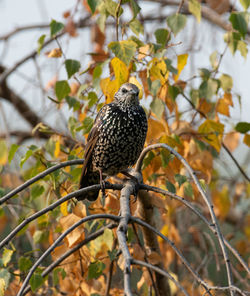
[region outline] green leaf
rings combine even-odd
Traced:
[[[75,98],[70,96],[66,96],[65,99],[70,109],[73,108],[73,111],[75,111],[79,110],[81,106],[79,101]]]
[[[68,121],[68,127],[73,137],[75,137],[76,130],[78,122],[75,117],[73,117],[71,116]]]
[[[156,116],[159,120],[161,120],[163,112],[164,112],[164,103],[159,98],[155,98],[150,105],[150,107],[152,111]]]
[[[9,263],[14,252],[15,251],[5,248],[4,249],[2,257],[2,262],[4,266],[5,267],[6,267],[8,263]]]
[[[10,164],[16,152],[20,146],[16,144],[12,144],[10,148],[8,157],[8,161]]]
[[[159,29],[157,29],[154,34],[156,38],[157,43],[163,45],[161,46],[165,46],[166,42],[167,43],[169,35],[170,34],[168,30],[161,28]]]
[[[99,0],[87,0],[89,6],[91,10],[91,11],[93,15],[99,2]]]
[[[61,274],[63,280],[66,276],[66,273],[64,269],[62,268],[57,268],[53,270],[53,285],[55,286],[59,284],[59,274]]]
[[[200,98],[207,98],[205,99],[210,100],[216,93],[218,89],[218,82],[216,80],[212,79],[208,79],[207,81],[203,81],[199,88],[199,94]]]
[[[191,13],[195,16],[198,22],[200,22],[201,18],[201,6],[200,2],[199,2],[196,0],[189,0],[188,3],[188,8],[190,12]]]
[[[244,38],[247,32],[248,28],[248,26],[244,16],[244,13],[240,12],[232,12],[229,18],[230,22],[231,22],[233,27],[236,31],[240,32],[240,33],[243,37]]]
[[[21,272],[25,272],[29,270],[32,265],[32,263],[30,259],[26,257],[20,257],[18,261],[18,265]]]
[[[244,9],[247,10],[250,5],[250,0],[240,0],[240,2]]]
[[[68,77],[68,79],[77,72],[78,72],[81,66],[80,62],[76,60],[69,59],[68,58],[65,62],[66,69]]]
[[[242,56],[246,59],[248,53],[248,49],[247,44],[245,41],[241,40],[239,40],[237,44],[237,48],[240,52]]]
[[[64,24],[60,22],[58,22],[52,19],[51,23],[50,24],[50,36],[53,37],[58,33],[64,28]]]
[[[60,80],[62,81],[57,81],[55,85],[55,92],[58,100],[60,101],[69,94],[71,90],[69,85],[67,81],[65,80]]]
[[[37,42],[38,42],[38,49],[37,50],[39,56],[41,50],[43,46],[46,35],[44,34],[40,36]]]
[[[155,155],[151,150],[144,159],[143,162],[143,169],[145,169],[151,162],[155,156]]]
[[[175,100],[176,98],[180,93],[180,92],[179,88],[173,85],[169,85],[168,90],[168,95],[172,98],[170,99]]]
[[[40,273],[35,272],[32,276],[29,282],[31,287],[31,289],[33,292],[37,289],[43,284],[44,280],[44,279]]]
[[[36,184],[32,186],[31,191],[31,196],[32,200],[43,194],[43,193],[45,190],[44,186]]]
[[[175,179],[178,183],[179,187],[184,183],[188,180],[187,179],[186,176],[180,175],[181,174],[176,174],[175,177]]]
[[[97,278],[102,274],[104,269],[105,269],[105,265],[104,263],[100,261],[96,261],[96,262],[91,263],[88,270],[88,280],[92,279]]]
[[[89,133],[93,125],[94,121],[91,117],[86,117],[83,121],[83,123],[81,129],[83,129],[83,134],[85,134]]]
[[[7,286],[4,279],[2,278],[0,278],[0,296],[4,296],[6,288],[7,288]]]
[[[171,159],[171,153],[169,153],[169,151],[164,150],[166,149],[162,149],[161,152],[161,159],[163,168],[167,167],[168,164]]]
[[[133,33],[137,35],[138,37],[140,33],[143,34],[144,34],[144,28],[138,19],[134,18],[136,19],[134,19],[129,22],[129,26]]]
[[[219,79],[220,80],[222,89],[226,92],[230,92],[231,88],[232,90],[233,85],[233,81],[232,77],[226,74],[222,74]]]
[[[102,73],[102,66],[101,65],[97,65],[94,69],[93,74],[93,79],[96,79],[100,77]]]
[[[239,132],[244,134],[248,132],[249,130],[250,132],[250,123],[246,122],[240,122],[235,126],[235,130]]]
[[[88,107],[90,108],[96,104],[98,100],[98,97],[96,93],[94,92],[89,92],[88,95]]]
[[[20,165],[21,169],[23,165],[28,159],[30,157],[33,155],[33,151],[32,150],[28,150],[25,155],[25,156],[21,158]]]
[[[133,12],[133,18],[136,18],[137,14],[139,13],[141,9],[140,7],[135,0],[130,0],[131,7]]]
[[[118,3],[114,2],[116,1],[110,0],[105,0],[105,7],[109,14],[116,18],[117,16]],[[118,18],[123,12],[123,8],[121,7],[120,6],[119,11]]]
[[[188,182],[184,185],[184,194],[188,196],[189,197],[193,198],[194,197],[192,185]]]
[[[108,44],[109,49],[111,49],[114,54],[128,66],[136,51],[136,46],[138,45],[134,42],[130,40],[125,40],[127,41],[112,42]]]
[[[175,184],[173,184],[169,181],[167,179],[166,184],[166,186],[168,191],[175,194],[176,193],[176,189],[174,185]]]
[[[167,17],[167,23],[170,29],[171,29],[175,36],[185,27],[186,23],[186,17],[185,15],[176,13],[177,14],[170,15],[172,16]]]

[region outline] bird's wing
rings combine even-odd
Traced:
[[[85,149],[84,160],[81,178],[80,179],[80,188],[85,187],[81,185],[85,184],[84,183],[84,178],[87,174],[89,168],[91,164],[91,158],[93,150],[98,139],[99,133],[100,128],[103,123],[103,114],[104,116],[106,110],[108,107],[108,105],[104,105],[98,113],[93,126],[89,134],[87,139],[87,143]]]

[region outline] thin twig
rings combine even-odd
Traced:
[[[151,186],[145,184],[141,184],[139,189],[144,189],[144,190],[157,192],[164,195],[170,196],[170,197],[179,201],[182,203],[195,213],[209,228],[215,235],[217,235],[216,231],[209,221],[188,201],[186,199],[175,194],[157,187]],[[248,274],[250,274],[250,271],[246,263],[237,251],[231,245],[228,241],[224,238],[225,243],[228,248],[241,264]]]
[[[5,245],[21,230],[28,224],[37,218],[50,211],[51,211],[64,202],[74,197],[80,196],[82,194],[87,192],[92,191],[100,190],[101,188],[100,184],[96,184],[98,185],[94,185],[87,187],[81,189],[71,193],[63,197],[47,207],[35,213],[24,220],[5,237],[0,243],[0,250]],[[117,188],[115,189],[121,190],[123,186],[123,185],[119,184],[115,184],[105,183],[105,187],[108,189],[112,189]]]
[[[66,236],[76,228],[82,224],[92,220],[99,219],[110,219],[115,221],[118,222],[121,218],[117,216],[109,214],[95,214],[97,215],[93,215],[85,217],[80,220],[74,224],[70,227],[58,237],[54,243],[46,250],[30,269],[28,274],[23,282],[23,283],[17,295],[18,296],[22,296],[27,285],[31,277],[35,271],[36,269],[40,264],[55,248]]]
[[[147,269],[151,269],[158,273],[159,273],[164,276],[171,280],[184,294],[185,295],[189,296],[188,292],[185,289],[182,285],[171,276],[168,272],[163,270],[158,267],[151,264],[147,262],[142,261],[134,259],[132,259],[131,264],[142,266],[146,267]]]
[[[67,258],[82,247],[91,241],[95,239],[104,233],[104,230],[108,228],[108,229],[112,229],[116,227],[117,227],[117,223],[111,223],[101,228],[95,232],[90,234],[81,242],[72,248],[70,249],[57,259],[48,266],[41,274],[43,278],[47,276],[50,272],[58,266]],[[28,286],[24,291],[23,295],[27,294],[30,290],[30,286]]]
[[[221,232],[220,227],[213,209],[213,205],[207,197],[195,174],[193,170],[185,159],[176,151],[171,147],[166,144],[154,144],[144,149],[139,158],[136,165],[136,170],[137,172],[141,170],[142,163],[144,158],[148,152],[154,149],[161,148],[167,149],[169,151],[173,154],[180,160],[187,170],[191,176],[196,186],[207,206],[209,210],[212,221],[212,225],[211,225],[215,230],[218,235],[218,240],[222,251],[226,266],[228,282],[229,286],[233,286],[233,282],[231,266],[228,256],[223,237]],[[230,294],[233,296],[235,291],[231,290],[230,289]]]

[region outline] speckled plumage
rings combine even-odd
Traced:
[[[100,170],[104,177],[108,176],[112,176],[134,165],[140,154],[143,148],[147,131],[147,120],[146,115],[143,109],[139,104],[138,94],[139,90],[134,84],[128,83],[124,83],[120,88],[116,94],[113,102],[102,107],[98,114],[88,137],[85,153],[85,158],[83,166],[83,170],[80,182],[80,188],[100,183]],[[99,191],[94,192],[89,192],[79,197],[78,200],[88,199],[92,201],[97,199]]]

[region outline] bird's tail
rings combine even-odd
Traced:
[[[84,188],[89,186],[98,184],[100,183],[100,179],[99,172],[95,172],[87,170],[87,172],[83,172],[82,176],[81,176],[79,189]],[[77,197],[77,200],[82,200],[87,199],[90,201],[94,201],[98,198],[99,190],[95,190],[97,191],[91,191],[87,192],[82,195]]]

